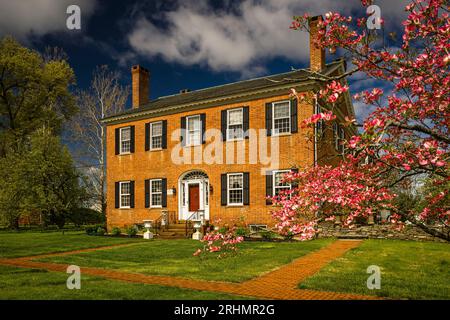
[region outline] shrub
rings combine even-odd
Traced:
[[[111,233],[113,236],[117,236],[121,235],[121,229],[118,227],[114,227],[111,231]]]
[[[96,235],[98,236],[102,236],[104,235],[106,231],[103,227],[99,227],[96,231]]]
[[[104,225],[102,224],[97,224],[99,225],[86,226],[85,229],[86,234],[91,235],[104,235],[105,231],[106,230]],[[100,230],[100,234],[99,232]]]
[[[243,227],[238,227],[235,232],[235,233],[237,236],[241,236],[244,237],[249,235],[249,230],[247,228]]]
[[[260,234],[264,240],[271,240],[275,237],[275,233],[271,231],[264,231],[260,232]]]
[[[131,237],[136,235],[138,230],[136,226],[134,225],[127,227],[126,230],[127,235]]]

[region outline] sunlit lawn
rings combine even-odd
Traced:
[[[243,297],[211,292],[199,291],[145,284],[136,284],[110,280],[98,277],[87,276],[81,275],[81,289],[68,290],[66,286],[67,274],[35,269],[27,269],[3,266],[0,266],[0,299],[43,300],[91,299],[100,300],[106,299],[110,300],[127,299],[152,299],[159,300],[198,299],[202,300],[209,299],[248,299]]]
[[[101,237],[89,236],[82,232],[65,232],[63,235],[62,232],[0,232],[0,258],[6,258],[26,256],[36,255],[46,253],[50,253],[97,247],[117,244],[144,241],[142,239],[134,238],[123,238]]]
[[[365,294],[391,298],[420,299],[450,299],[450,244],[444,243],[420,242],[393,240],[366,240],[361,246],[350,251],[342,257],[334,261],[324,268],[320,272],[309,278],[299,285],[300,288]],[[371,265],[379,266],[381,270],[381,289],[368,290],[366,283],[368,277],[367,268]]]
[[[154,275],[162,275],[209,280],[239,282],[250,279],[288,263],[297,258],[329,244],[333,240],[318,240],[306,242],[285,242],[281,243],[259,242],[252,242],[242,243],[237,255],[223,259],[211,258],[203,260],[192,255],[195,250],[201,246],[200,242],[192,240],[154,240],[128,247],[82,253],[74,255],[53,257],[40,260],[85,266],[116,269],[116,270]]]

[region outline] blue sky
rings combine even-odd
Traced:
[[[97,65],[107,64],[112,69],[120,72],[122,84],[130,84],[130,66],[140,64],[151,70],[151,98],[177,93],[181,89],[188,88],[193,90],[265,75],[289,71],[293,67],[307,67],[309,63],[308,34],[289,30],[292,15],[313,14],[324,14],[329,11],[336,11],[355,17],[365,15],[365,11],[358,0],[337,1],[333,0],[266,0],[222,1],[162,0],[158,1],[54,0],[36,0],[20,1],[0,0],[0,35],[11,34],[25,45],[42,51],[46,46],[59,46],[68,54],[70,63],[76,74],[78,86],[83,88],[89,84],[91,73]],[[382,16],[386,23],[385,33],[398,30],[406,1],[384,1],[374,1],[380,6]],[[75,31],[66,29],[67,7],[70,3],[78,5],[81,10],[81,30]],[[356,77],[351,82],[352,93],[367,87],[371,88],[379,84]],[[358,118],[362,119],[369,112],[363,105],[355,104]],[[327,55],[328,61],[339,57]]]

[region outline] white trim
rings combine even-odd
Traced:
[[[121,155],[130,154],[131,152],[131,126],[127,126],[119,129],[119,154]],[[130,137],[129,140],[125,140],[125,141],[129,141],[130,145],[130,150],[126,152],[125,153],[122,149],[122,141],[123,143],[122,136],[122,131],[126,129],[128,129],[130,133]]]
[[[244,108],[242,107],[237,108],[227,109],[226,131],[226,141],[240,141],[244,140]],[[242,137],[240,138],[229,138],[228,132],[230,124],[229,123],[229,117],[230,111],[237,111],[235,110],[240,110],[241,112],[241,116],[242,116],[240,125],[242,126]]]
[[[163,127],[163,121],[157,121],[149,123],[149,150],[151,151],[162,150],[163,134],[164,136]],[[152,129],[154,124],[160,124],[161,126],[161,135],[159,136],[154,136],[157,137],[161,137],[161,147],[155,148],[153,148],[153,133]]]
[[[243,173],[227,173],[227,206],[243,206],[244,198],[244,177]],[[229,177],[232,176],[239,176],[237,175],[241,176],[242,180],[242,187],[240,188],[232,188],[232,190],[241,190],[242,192],[242,202],[238,203],[230,203],[230,192]]]
[[[284,100],[280,101],[272,102],[272,136],[277,136],[290,135],[291,133],[292,128],[291,127],[291,101],[289,100]],[[287,132],[277,133],[275,127],[275,114],[274,116],[275,105],[279,104],[283,104],[287,102],[288,104],[289,117],[288,115],[289,123],[289,131]],[[281,119],[286,119],[284,118],[278,118]]]
[[[203,132],[201,116],[202,115],[198,114],[196,115],[186,116],[186,133],[185,131],[186,137],[186,146],[198,146],[202,144],[202,130]],[[199,129],[200,130],[191,130],[194,132],[199,131],[199,140],[198,144],[195,144],[190,141],[189,128],[189,119],[192,118],[198,118],[199,124],[200,124]]]
[[[119,208],[122,209],[129,209],[131,208],[131,181],[120,181],[119,184]],[[130,197],[130,205],[128,206],[122,206],[122,195],[126,196],[127,195]],[[129,191],[130,193],[126,194],[122,194],[122,184],[124,184],[127,183],[129,184]]]
[[[149,179],[149,200],[150,208],[162,208],[162,199],[163,195],[162,184],[162,179]],[[161,205],[153,205],[152,202],[152,193],[153,195],[152,188],[152,182],[154,182],[155,181],[160,181],[161,183],[161,190],[160,192],[156,192],[153,194],[161,194]]]

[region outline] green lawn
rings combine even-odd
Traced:
[[[247,298],[225,294],[191,290],[154,285],[136,284],[109,280],[99,277],[85,276],[81,275],[81,289],[68,290],[66,286],[67,275],[62,273],[48,272],[44,270],[15,268],[14,267],[0,266],[0,300],[7,300],[15,299],[28,300],[41,299],[50,300],[83,299],[95,299],[97,300],[106,299],[110,300],[129,299],[177,300],[182,299],[204,300],[209,299],[247,299]]]
[[[87,236],[84,232],[65,232],[64,235],[60,232],[0,232],[0,258],[7,258],[36,255],[46,253],[50,253],[97,247],[117,244],[144,241],[142,239],[134,238],[117,238],[107,237]]]
[[[130,247],[83,253],[68,256],[52,257],[39,260],[60,263],[73,264],[83,266],[110,268],[122,271],[156,275],[164,275],[209,280],[239,282],[250,279],[275,268],[288,263],[297,258],[329,244],[333,240],[323,239],[317,241],[288,243],[250,242],[245,242],[240,245],[239,255],[223,259],[210,258],[202,261],[197,257],[192,256],[193,252],[201,245],[198,241],[190,240],[154,240]]]
[[[307,279],[298,286],[301,288],[356,293],[381,296],[381,297],[413,299],[450,299],[450,245],[445,243],[418,242],[394,240],[366,240],[361,246],[350,251],[342,257],[331,263],[315,275]],[[381,270],[381,289],[369,290],[365,284],[369,275],[366,271],[369,265],[378,265]]]

